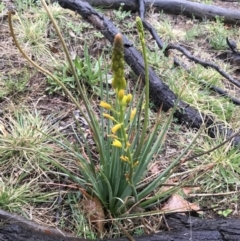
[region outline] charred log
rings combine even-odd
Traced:
[[[0,211],[0,223],[1,221],[0,230],[0,241],[85,241],[85,239],[77,239],[72,236],[61,231],[57,229],[46,226],[43,226],[36,223],[28,220],[20,216],[1,210]]]
[[[145,0],[145,7],[147,8],[154,7],[159,11],[163,10],[165,13],[169,13],[179,15],[184,15],[192,18],[194,16],[195,18],[212,20],[217,16],[223,17],[223,21],[227,23],[236,24],[240,24],[240,11],[232,9],[228,9],[214,5],[200,3],[183,0]],[[133,0],[120,0],[122,1],[116,0],[84,0],[95,7],[101,7],[109,9],[118,9],[123,3],[123,9],[128,10],[134,11],[138,11],[138,5],[137,1]]]
[[[170,231],[161,231],[157,233],[148,235],[146,236],[134,237],[134,240],[139,241],[183,241],[187,240],[202,241],[221,241],[225,240],[232,241],[240,240],[240,232],[239,228],[240,224],[240,219],[213,219],[207,220],[199,218],[180,215],[174,215],[166,218],[167,226]],[[43,226],[14,214],[13,214],[0,210],[0,219],[1,223],[0,228],[0,241],[91,241],[83,238],[76,238],[69,234],[63,232],[58,229]],[[128,238],[118,238],[116,239],[103,239],[106,241],[128,241]]]

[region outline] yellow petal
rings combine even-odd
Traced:
[[[121,128],[122,124],[121,122],[121,124],[117,124],[112,127],[111,132],[114,134]]]
[[[122,147],[122,143],[116,139],[115,138],[112,144],[113,146],[121,148]]]
[[[120,156],[120,159],[125,162],[128,162],[129,160],[127,156],[122,156],[124,155]]]
[[[111,110],[112,108],[112,106],[106,102],[102,101],[101,101],[99,105],[104,108],[107,109]]]
[[[108,118],[106,119],[114,120],[114,117],[106,113],[103,113],[103,117]]]

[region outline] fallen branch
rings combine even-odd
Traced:
[[[206,68],[209,67],[214,69],[219,73],[233,84],[238,87],[240,88],[240,81],[235,79],[229,75],[224,71],[217,65],[214,63],[201,60],[201,59],[194,56],[187,50],[183,47],[179,45],[169,44],[168,46],[167,44],[166,50],[173,49],[175,49],[179,51],[183,54],[189,59],[201,65]]]
[[[213,20],[217,16],[222,17],[224,22],[234,24],[240,25],[240,11],[232,9],[228,9],[214,5],[210,5],[201,3],[194,2],[183,0],[145,0],[145,7],[150,8],[154,7],[159,11],[163,10],[165,13],[169,13],[179,15],[184,15],[192,18],[193,16],[196,18]],[[118,9],[124,3],[123,9],[127,10],[138,11],[138,6],[137,1],[133,0],[120,0],[122,1],[116,0],[84,0],[95,7],[99,7],[109,9]]]
[[[217,219],[219,220],[211,219],[207,220],[205,219],[180,215],[174,215],[166,217],[167,227],[171,229],[169,231],[161,232],[144,236],[134,237],[134,241],[170,241],[168,240],[177,241],[193,240],[198,241],[208,240],[215,241],[222,241],[226,240],[231,241],[236,240],[240,240],[240,232],[239,228],[240,224],[240,219]],[[92,240],[81,238],[76,238],[55,228],[44,226],[28,220],[20,216],[6,212],[7,211],[0,210],[0,219],[1,223],[0,228],[0,241],[4,241],[8,240],[11,241],[15,240],[20,241],[90,241]],[[104,241],[130,241],[126,238],[118,238],[116,239],[104,239]],[[96,241],[100,241],[98,238]]]
[[[0,230],[0,241],[7,241],[5,240],[14,241],[12,240],[21,241],[84,241],[87,239],[78,238],[74,238],[74,236],[70,234],[65,233],[57,229],[46,226],[40,225],[34,222],[28,220],[20,216],[1,210],[0,211],[0,223],[1,221]]]

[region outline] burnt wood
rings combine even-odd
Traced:
[[[207,219],[209,220],[194,217],[179,215],[173,215],[166,217],[167,223],[166,223],[170,231],[161,231],[157,233],[138,237],[134,237],[134,240],[139,241],[184,241],[188,240],[201,241],[227,241],[235,241],[240,240],[240,219]],[[70,234],[66,233],[54,228],[37,224],[22,217],[2,210],[0,210],[0,241],[91,241],[87,239],[74,237]],[[115,239],[103,239],[106,241],[128,241],[128,238],[117,238]],[[100,239],[96,240],[100,241]]]
[[[68,234],[61,231],[55,228],[52,228],[47,226],[43,226],[36,223],[28,220],[18,215],[14,214],[1,210],[0,211],[0,241],[85,241],[85,239],[77,239],[73,237],[73,235]]]
[[[192,18],[193,16],[197,18],[203,19],[207,19],[211,20],[218,16],[223,17],[224,22],[234,24],[240,24],[240,11],[225,8],[214,5],[200,3],[183,0],[145,0],[145,8],[154,7],[159,11],[163,10],[166,13],[176,14],[179,15],[184,15]],[[124,4],[123,9],[128,10],[134,11],[138,11],[138,1],[136,0],[84,0],[93,6],[98,7],[110,9],[118,9],[122,3]]]

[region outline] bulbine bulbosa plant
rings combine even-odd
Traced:
[[[60,80],[34,62],[27,56],[19,45],[14,33],[11,18],[11,13],[9,13],[9,22],[11,33],[16,45],[27,60],[43,73],[50,77],[59,84],[69,98],[75,105],[87,122],[91,131],[93,139],[96,145],[96,153],[93,154],[91,147],[86,139],[82,129],[79,126],[79,133],[82,137],[83,142],[79,148],[73,148],[70,143],[64,142],[60,139],[55,139],[49,136],[65,148],[69,155],[79,167],[81,175],[77,176],[65,167],[55,161],[51,162],[59,168],[64,176],[68,176],[76,183],[80,186],[82,190],[90,196],[98,199],[101,203],[102,207],[114,217],[119,217],[125,214],[133,205],[137,205],[143,209],[163,200],[174,192],[178,187],[171,188],[164,192],[159,191],[159,187],[166,182],[174,169],[179,163],[184,154],[188,151],[191,145],[182,152],[177,159],[172,161],[170,165],[158,175],[149,182],[144,182],[150,164],[161,150],[168,129],[171,123],[173,110],[164,124],[160,126],[160,118],[157,114],[155,126],[148,131],[149,87],[148,67],[144,39],[144,33],[141,19],[137,18],[136,22],[145,63],[145,88],[143,94],[137,100],[134,94],[137,90],[128,93],[126,81],[124,75],[124,62],[123,39],[120,33],[116,34],[113,45],[112,58],[111,62],[113,76],[112,85],[115,95],[110,95],[102,96],[102,100],[99,104],[100,112],[100,121],[97,121],[90,102],[76,74],[75,67],[59,29],[48,8],[44,0],[41,1],[50,18],[62,44],[77,85],[79,96],[82,100],[85,106],[85,111],[71,93]],[[98,76],[102,80],[104,76]],[[102,91],[103,94],[103,85],[101,85]],[[143,181],[140,186],[139,181]]]

